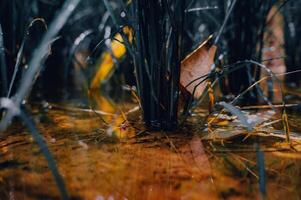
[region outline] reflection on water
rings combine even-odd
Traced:
[[[98,116],[107,126],[107,130],[106,130],[108,135],[113,135],[121,139],[126,137],[135,135],[135,131],[129,124],[129,122],[127,118],[127,114],[128,112],[122,109],[127,109],[129,108],[124,108],[119,105],[117,105],[108,98],[107,99],[104,95],[103,97],[99,92],[93,92],[90,96],[90,102],[91,108],[92,106],[94,110],[101,110],[104,114]]]
[[[144,130],[140,123],[140,113],[122,114],[132,109],[131,105],[118,107],[108,100],[100,96],[95,96],[92,100],[95,109],[105,113],[101,117],[92,112],[84,112],[80,110],[69,111],[57,108],[51,110],[43,116],[37,112],[35,116],[38,122],[38,127],[43,134],[56,160],[60,171],[65,180],[69,192],[73,199],[89,199],[93,200],[108,199],[260,199],[258,180],[259,176],[256,163],[256,154],[254,143],[259,143],[261,148],[264,152],[266,161],[267,191],[268,199],[298,199],[301,195],[301,165],[300,154],[292,150],[285,142],[285,138],[277,137],[260,137],[253,135],[246,137],[237,126],[235,120],[225,123],[223,128],[215,129],[217,136],[222,136],[223,132],[233,133],[231,137],[225,137],[210,139],[204,138],[203,145],[199,137],[191,133],[199,133],[200,128],[190,125],[172,134],[164,133],[150,133]],[[18,121],[7,132],[1,135],[0,142],[0,199],[60,199],[58,191],[44,158],[30,136]],[[296,127],[300,117],[296,114],[291,119],[290,123]],[[295,150],[301,149],[301,145],[297,141],[294,145]]]
[[[93,199],[142,199],[161,199],[181,197],[190,199],[200,192],[206,197],[214,197],[215,193],[210,174],[206,174],[195,165],[189,144],[191,138],[187,135],[169,137],[160,133],[152,135],[145,133],[138,137],[132,137],[119,142],[111,140],[106,134],[98,118],[93,115],[73,112],[67,116],[65,111],[52,110],[47,114],[49,122],[40,124],[39,128],[45,135],[51,150],[56,158],[60,172],[65,179],[70,193],[74,198]],[[27,134],[19,132],[24,129],[15,127],[7,133],[6,139],[1,141],[1,153],[6,148],[6,152],[1,155],[1,177],[0,194],[7,199],[12,191],[16,199],[37,199],[41,198],[58,199],[59,195],[44,159],[40,154],[39,149]]]

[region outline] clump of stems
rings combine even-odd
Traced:
[[[135,0],[132,4],[135,17],[133,27],[135,31],[134,57],[134,61],[137,79],[138,92],[140,97],[143,110],[143,116],[147,125],[154,129],[162,129],[169,130],[175,128],[177,124],[177,117],[179,90],[180,63],[181,57],[181,48],[185,5],[185,0],[162,1],[158,0],[153,1],[143,0]]]

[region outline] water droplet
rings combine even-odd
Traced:
[[[120,15],[122,18],[126,17],[126,15],[125,11],[122,11],[120,14]]]

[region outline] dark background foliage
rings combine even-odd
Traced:
[[[91,32],[76,49],[87,48],[90,52],[104,37],[106,27],[111,27],[111,36],[119,31],[112,21],[102,1],[96,0],[87,0],[82,2],[61,32],[58,40],[54,42],[51,55],[46,60],[43,70],[35,87],[34,97],[56,100],[63,97],[68,99],[76,96],[74,78],[74,55],[72,55],[76,39],[84,32],[90,30]],[[258,50],[257,45],[262,43],[262,37],[268,12],[272,5],[280,6],[285,19],[284,27],[285,35],[286,65],[289,70],[299,69],[300,63],[300,51],[298,35],[300,31],[300,15],[298,11],[300,7],[300,1],[279,1],[273,0],[257,1],[238,1],[219,43],[220,50],[219,55],[223,55],[223,63],[227,65],[232,64],[240,60],[250,59],[261,60],[261,51]],[[2,0],[0,4],[0,21],[3,31],[6,72],[1,72],[1,96],[6,96],[8,84],[11,80],[17,55],[29,25],[34,18],[43,18],[48,26],[65,0],[50,1],[46,0]],[[181,48],[182,58],[194,49],[199,43],[218,31],[223,21],[230,1],[223,0],[201,1],[190,0],[186,2],[183,42]],[[259,70],[255,71],[242,69],[227,76],[229,84],[222,87],[224,94],[238,94],[250,84],[259,78]],[[33,51],[39,42],[45,30],[44,25],[40,22],[34,24],[29,30],[29,35],[24,46],[24,54],[13,91],[18,87],[18,81]],[[120,17],[121,12],[129,14],[131,9],[127,1],[115,0],[110,2],[115,14],[119,18],[123,25],[130,25],[134,24],[132,16]],[[123,70],[117,70],[117,73],[125,73],[129,84],[134,85],[132,57],[128,56],[122,61],[122,65],[129,66]],[[101,44],[91,58],[89,64],[93,66],[106,46]],[[299,82],[298,75],[294,75],[287,78],[288,82],[298,87]],[[255,90],[245,96],[247,100],[257,99]],[[86,70],[83,75],[90,78],[94,70]]]

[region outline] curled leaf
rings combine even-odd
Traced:
[[[207,40],[203,42],[200,46],[185,58],[181,63],[181,69],[180,80],[181,88],[183,88],[192,95],[196,98],[201,96],[206,87],[206,82],[202,80],[206,77],[206,75],[210,73],[212,65],[214,64],[214,58],[216,51],[217,47],[214,45],[212,45],[212,34]]]

